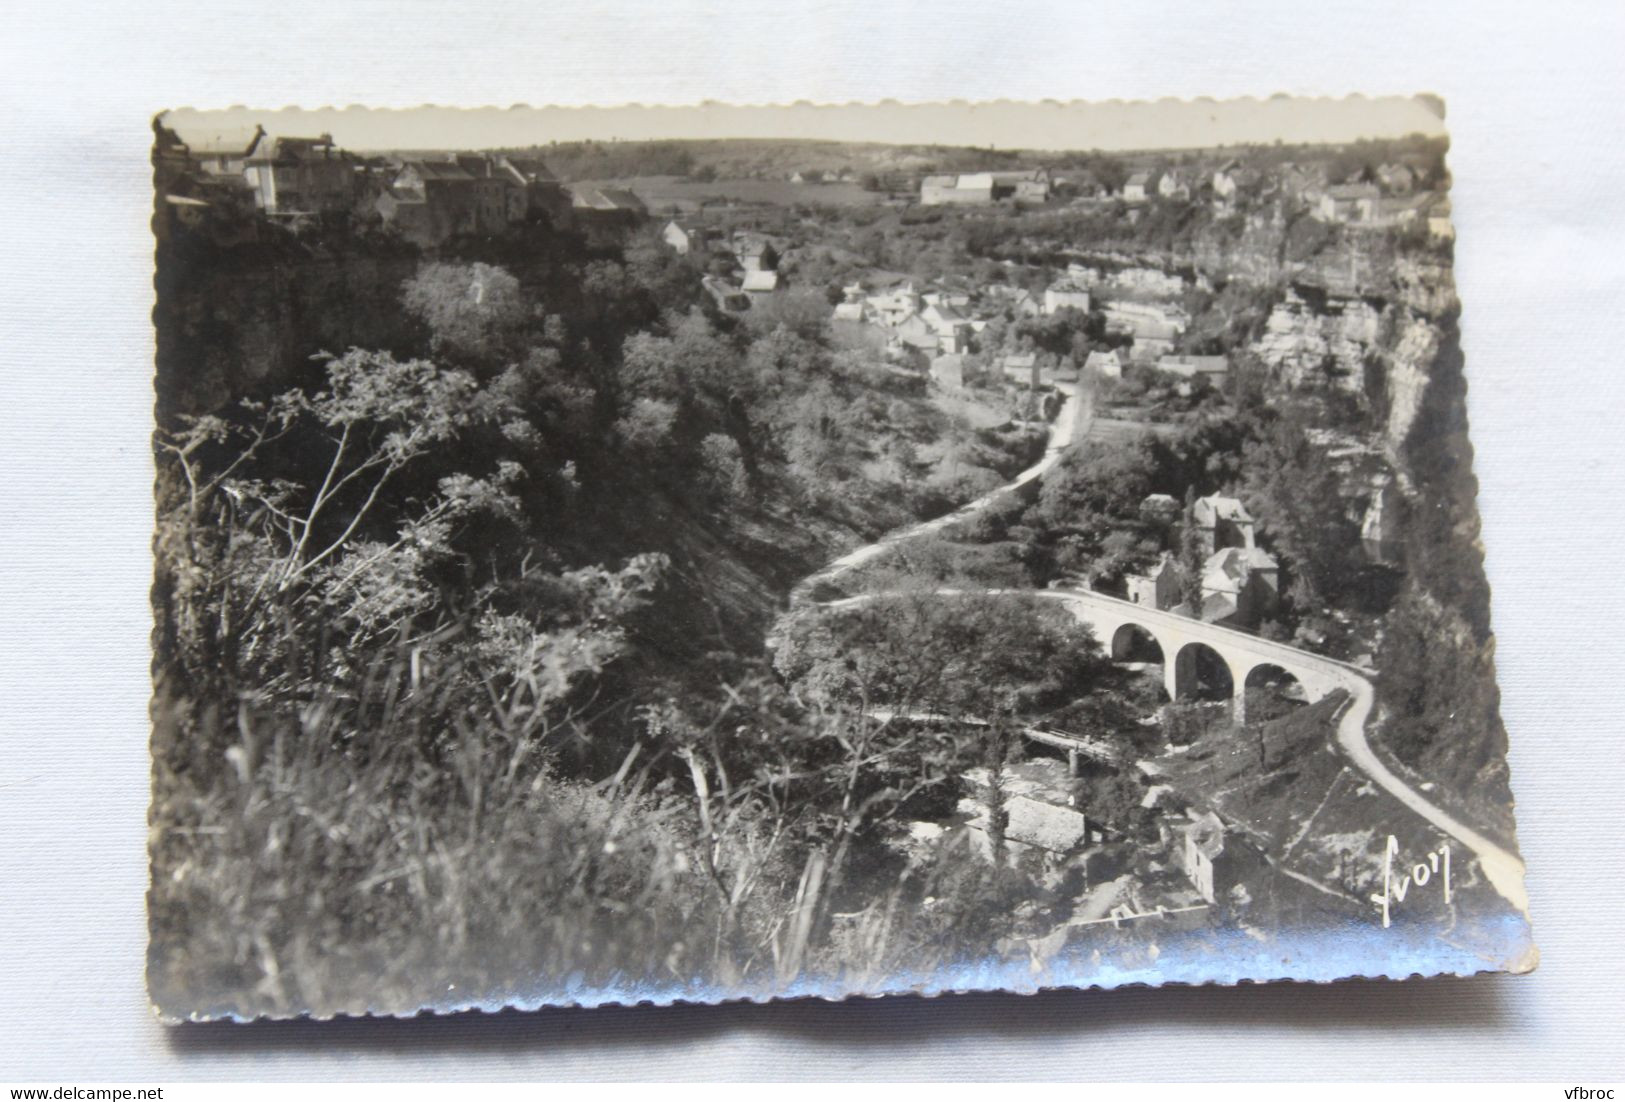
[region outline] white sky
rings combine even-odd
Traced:
[[[352,150],[490,148],[541,145],[551,141],[674,138],[793,138],[1047,150],[1188,148],[1255,142],[1343,142],[1359,138],[1444,133],[1442,103],[1427,97],[1351,98],[1338,99],[1163,100],[1154,102],[942,104],[751,107],[712,105],[665,107],[456,109],[433,107],[394,111],[359,108],[263,111],[239,107],[219,111],[174,110],[166,122],[190,135],[263,125],[273,135],[311,136],[328,131],[339,145]]]

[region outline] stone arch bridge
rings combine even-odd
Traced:
[[[1367,673],[1355,666],[1246,633],[1091,591],[1068,589],[1024,590],[970,590],[938,589],[938,596],[967,596],[1005,593],[1060,603],[1079,621],[1090,626],[1111,658],[1125,659],[1135,629],[1155,642],[1163,655],[1164,681],[1170,700],[1190,697],[1199,689],[1198,656],[1204,651],[1221,662],[1230,676],[1232,712],[1237,723],[1245,721],[1245,693],[1250,675],[1268,667],[1289,673],[1299,684],[1310,704],[1341,688],[1367,706],[1373,692]],[[828,603],[826,607],[837,608],[884,599],[887,594],[867,594]]]
[[[1235,721],[1244,722],[1245,694],[1250,676],[1269,667],[1287,673],[1298,682],[1310,704],[1340,689],[1359,695],[1370,693],[1369,677],[1358,667],[1250,634],[1090,591],[1058,589],[1030,592],[1031,596],[1059,602],[1080,621],[1090,626],[1111,658],[1124,659],[1136,629],[1155,642],[1163,655],[1164,683],[1170,700],[1192,696],[1198,689],[1198,656],[1204,651],[1218,659],[1229,674]]]
[[[1124,629],[1135,626],[1150,635],[1163,650],[1166,683],[1172,698],[1191,691],[1195,678],[1193,646],[1201,645],[1215,652],[1230,672],[1232,683],[1244,695],[1247,676],[1263,665],[1278,667],[1297,679],[1311,703],[1340,688],[1350,693],[1350,704],[1339,713],[1337,739],[1354,766],[1401,802],[1475,853],[1486,879],[1505,898],[1527,916],[1523,863],[1518,857],[1440,809],[1395,775],[1373,752],[1363,732],[1376,696],[1368,670],[1280,643],[1090,591],[1062,589],[1036,590],[964,590],[943,588],[933,592],[945,597],[1000,593],[1058,602],[1082,622],[1088,624],[1107,647],[1121,643]],[[823,603],[822,608],[841,608],[906,595],[901,593],[875,593]]]

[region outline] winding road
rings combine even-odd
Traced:
[[[1056,387],[1064,394],[1064,401],[1051,427],[1045,452],[1037,463],[1019,473],[1013,480],[941,517],[894,530],[875,542],[858,548],[838,558],[802,580],[791,590],[790,603],[794,606],[805,602],[810,592],[821,583],[829,582],[877,557],[898,544],[943,530],[983,512],[1050,470],[1073,442],[1080,424],[1086,425],[1090,414],[1082,408],[1093,403],[1075,384],[1059,383]]]
[[[1353,766],[1411,810],[1472,852],[1491,887],[1527,916],[1528,907],[1523,863],[1517,856],[1445,812],[1395,775],[1370,747],[1365,730],[1376,697],[1368,673],[1355,666],[1260,637],[1139,605],[1095,592],[1063,589],[974,591],[944,588],[934,592],[943,597],[1004,594],[1059,602],[1082,622],[1111,629],[1126,622],[1201,642],[1217,650],[1285,668],[1318,697],[1336,688],[1349,693],[1350,705],[1342,711],[1337,732],[1338,743]],[[1071,384],[1059,384],[1066,398],[1053,424],[1044,457],[1008,483],[940,518],[899,529],[875,542],[849,552],[801,581],[791,592],[791,606],[809,603],[811,590],[871,561],[899,543],[944,529],[975,516],[1049,471],[1088,424],[1090,397]],[[903,595],[881,591],[819,603],[837,609]]]

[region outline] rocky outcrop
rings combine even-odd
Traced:
[[[1413,318],[1406,318],[1398,323],[1392,348],[1382,354],[1386,383],[1388,414],[1384,433],[1385,441],[1392,453],[1399,454],[1420,409],[1432,368],[1440,349],[1440,332],[1433,323]]]
[[[1381,316],[1376,308],[1365,300],[1327,296],[1322,304],[1312,303],[1294,289],[1274,308],[1253,350],[1284,384],[1296,388],[1323,383],[1356,394],[1365,394],[1365,359],[1378,339],[1381,329]]]
[[[400,307],[401,285],[414,274],[419,259],[415,251],[381,250],[375,255],[326,255],[311,250],[284,248],[269,256],[252,247],[203,257],[160,249],[158,258],[159,306],[153,311],[161,366],[160,414],[210,412],[242,395],[266,393],[302,382],[310,367],[310,356],[324,350],[339,353],[352,346],[398,350],[417,328]]]

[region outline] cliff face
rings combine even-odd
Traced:
[[[161,249],[158,257],[159,305],[154,312],[160,365],[160,415],[208,412],[242,394],[262,394],[304,381],[310,373],[310,356],[322,350],[337,352],[355,346],[401,351],[412,344],[418,328],[400,308],[401,285],[417,268],[416,253],[395,250],[369,255],[324,255],[306,250],[280,249],[269,259],[252,250],[225,251],[207,258]]]
[[[1303,386],[1318,374],[1328,376],[1332,385],[1355,394],[1365,394],[1364,360],[1381,333],[1381,316],[1376,308],[1362,299],[1332,299],[1319,311],[1295,292],[1288,292],[1286,299],[1275,307],[1266,323],[1265,332],[1254,345],[1254,351],[1288,386]]]
[[[1441,336],[1436,324],[1416,318],[1407,318],[1398,325],[1392,349],[1384,355],[1388,404],[1388,415],[1384,429],[1384,441],[1392,454],[1399,454],[1420,410],[1432,368],[1439,355]]]

